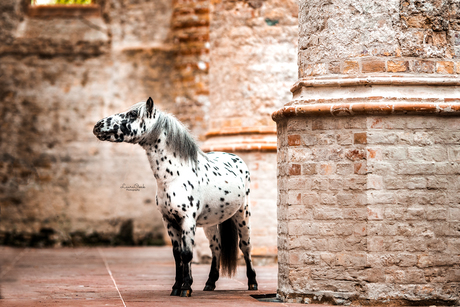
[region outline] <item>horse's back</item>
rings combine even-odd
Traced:
[[[248,168],[244,161],[238,156],[234,154],[223,152],[211,152],[206,154],[209,162],[207,165],[212,167],[206,171],[210,172],[217,177],[222,177],[221,180],[236,180],[242,182],[246,185],[246,181],[250,181],[250,176]]]

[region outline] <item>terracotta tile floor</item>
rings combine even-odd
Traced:
[[[231,279],[222,278],[218,281],[216,290],[212,292],[201,292],[208,276],[209,265],[192,265],[194,281],[193,287],[194,291],[191,298],[172,297],[168,296],[174,279],[174,265],[171,247],[90,248],[36,249],[19,249],[0,246],[0,269],[1,295],[0,306],[149,306],[273,306],[297,306],[301,304],[288,304],[258,301],[249,295],[254,294],[264,294],[275,293],[277,288],[277,266],[273,265],[256,267],[260,291],[246,291],[246,280],[244,267],[238,267],[237,276]]]

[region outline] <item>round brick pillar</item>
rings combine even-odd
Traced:
[[[275,1],[228,1],[213,1],[211,5],[209,86],[210,92],[210,103],[206,116],[208,124],[206,140],[201,148],[205,151],[221,151],[232,152],[242,157],[249,167],[251,174],[251,241],[256,262],[261,258],[275,261],[277,254],[276,183],[276,127],[270,116],[272,112],[281,107],[290,96],[288,88],[296,79],[297,69],[296,61],[297,39],[297,7],[294,0],[290,0],[279,3]],[[208,251],[206,240],[197,240],[199,245],[198,254],[203,257]]]
[[[458,1],[369,1],[347,0],[326,2],[301,0],[299,16],[299,81],[292,87],[293,99],[271,116],[277,122],[278,138],[278,217],[279,297],[288,302],[348,304],[459,304],[460,266],[460,14]]]

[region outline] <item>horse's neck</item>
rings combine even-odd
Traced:
[[[145,144],[143,147],[146,151],[149,162],[155,178],[159,186],[166,185],[177,177],[178,175],[177,171],[182,167],[183,163],[180,159],[178,154],[171,151],[166,144],[167,140],[167,136],[161,135],[158,140],[154,140],[154,143],[150,144]]]

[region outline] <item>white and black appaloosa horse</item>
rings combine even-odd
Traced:
[[[113,115],[100,120],[95,126],[93,132],[99,140],[115,142],[126,142],[140,145],[145,149],[153,172],[157,182],[157,192],[156,201],[171,240],[176,267],[175,281],[171,295],[190,296],[192,282],[191,265],[196,227],[203,227],[212,251],[212,261],[209,277],[203,291],[211,291],[215,289],[215,284],[219,277],[219,270],[222,265],[221,273],[232,276],[236,270],[238,241],[246,263],[249,290],[257,290],[256,274],[251,261],[249,194],[250,175],[246,164],[236,155],[218,152],[203,153],[197,144],[182,124],[172,116],[156,109],[153,101],[150,97],[146,103],[142,102],[133,106],[126,112]]]

